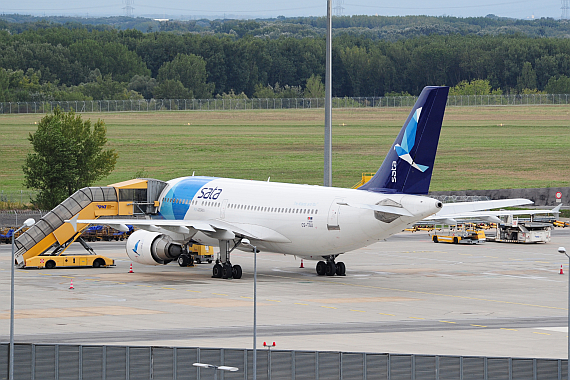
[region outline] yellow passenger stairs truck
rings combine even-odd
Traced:
[[[95,257],[94,251],[79,237],[88,224],[78,224],[76,232],[71,224],[64,222],[76,216],[80,219],[96,219],[102,217],[147,215],[156,213],[159,204],[158,198],[166,183],[162,181],[151,179],[136,179],[102,187],[87,187],[79,190],[49,212],[15,240],[16,249],[15,258],[17,267],[38,266],[47,264],[46,258],[52,258],[57,268],[59,260],[54,257],[64,257],[63,253],[71,243],[77,240],[93,255],[88,255],[87,263],[91,261],[91,266],[101,266],[112,265],[105,259],[103,265],[99,257]],[[109,226],[122,231],[128,231],[128,227],[121,225],[114,225],[110,219]]]

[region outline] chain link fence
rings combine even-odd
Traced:
[[[322,351],[257,350],[257,380],[461,380],[512,380],[561,380],[567,378],[567,360],[526,358],[395,354],[384,354]],[[221,380],[249,380],[253,378],[253,351],[245,349],[227,349],[117,346],[26,344],[16,344],[14,350],[14,380],[108,380],[113,379],[130,380],[199,380],[216,378],[212,369],[194,367],[193,363],[200,363],[238,367],[238,372],[218,371],[217,378]],[[7,379],[8,367],[9,345],[5,343],[0,345],[0,379]]]
[[[249,99],[161,99],[76,101],[15,102],[8,102],[0,103],[0,114],[14,114],[45,113],[52,112],[55,107],[59,107],[66,112],[72,109],[78,112],[85,113],[96,112],[100,113],[109,112],[148,112],[178,110],[180,111],[203,110],[215,111],[219,110],[306,109],[324,108],[324,98],[253,98]],[[569,105],[569,94],[528,94],[526,95],[472,95],[452,96],[448,98],[447,105],[460,107],[471,106],[544,105]],[[412,107],[418,98],[411,96],[397,96],[395,97],[356,97],[332,98],[332,108],[400,107]]]

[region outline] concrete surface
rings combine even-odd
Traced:
[[[552,234],[552,243],[528,245],[489,243],[474,246],[433,243],[426,232],[397,234],[386,241],[341,256],[347,267],[347,277],[320,277],[316,275],[313,262],[305,262],[305,269],[299,268],[300,261],[290,256],[262,253],[258,257],[258,348],[265,341],[276,342],[278,349],[356,351],[401,353],[567,358],[567,316],[568,258],[556,252],[559,245],[570,249],[570,229],[557,228]],[[16,269],[16,342],[49,343],[155,345],[242,348],[252,348],[253,268],[253,253],[235,252],[231,261],[244,267],[244,277],[239,280],[211,279],[211,264],[182,268],[174,264],[153,267],[133,264],[135,274],[128,274],[130,262],[125,254],[123,242],[91,243],[97,252],[115,259],[117,266],[112,268],[32,269]],[[10,275],[9,265],[10,245],[1,245],[0,253],[0,342],[9,341]],[[78,245],[70,249],[80,253],[82,248]],[[72,279],[75,290],[68,289]],[[559,274],[561,264],[566,274]]]

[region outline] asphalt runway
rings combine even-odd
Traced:
[[[258,348],[265,341],[276,342],[278,349],[318,350],[559,358],[567,358],[567,324],[568,258],[556,252],[559,245],[570,249],[570,229],[556,228],[549,244],[520,245],[489,242],[479,245],[434,244],[426,232],[397,234],[386,241],[340,256],[347,266],[347,277],[318,277],[315,272],[315,262],[305,262],[305,268],[299,268],[301,260],[288,256],[260,252],[258,258]],[[16,269],[15,342],[93,344],[115,344],[252,348],[253,294],[253,253],[232,253],[232,262],[243,266],[244,276],[239,280],[211,279],[211,265],[205,264],[184,268],[172,263],[165,266],[145,266],[133,263],[134,273],[128,273],[130,262],[124,251],[124,242],[90,243],[98,253],[115,259],[117,266],[112,268]],[[0,341],[7,342],[9,338],[10,273],[9,269],[10,245],[1,245],[0,253]],[[79,253],[83,249],[78,245],[70,248]],[[72,279],[75,290],[68,289]],[[559,274],[561,264],[566,274]]]

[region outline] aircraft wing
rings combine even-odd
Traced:
[[[261,241],[276,242],[290,242],[290,240],[281,234],[271,229],[261,226],[245,224],[241,224],[237,225],[217,220],[191,220],[141,219],[78,219],[77,215],[70,220],[64,221],[71,224],[77,232],[77,224],[86,224],[107,225],[120,231],[125,232],[129,230],[127,225],[131,225],[147,231],[179,234],[192,235],[199,231],[213,238],[223,240],[231,240],[238,236]]]
[[[447,224],[453,224],[457,223],[457,220],[472,219],[478,219],[487,220],[491,222],[501,222],[498,216],[515,215],[524,215],[551,214],[556,214],[560,212],[562,204],[552,209],[537,209],[515,210],[482,211],[465,212],[461,213],[439,215],[438,213],[425,219],[426,221],[443,222]]]
[[[457,214],[466,213],[499,208],[506,207],[511,207],[535,203],[527,199],[518,198],[516,199],[508,199],[484,201],[448,203],[444,203],[442,209],[432,217],[445,217]]]

